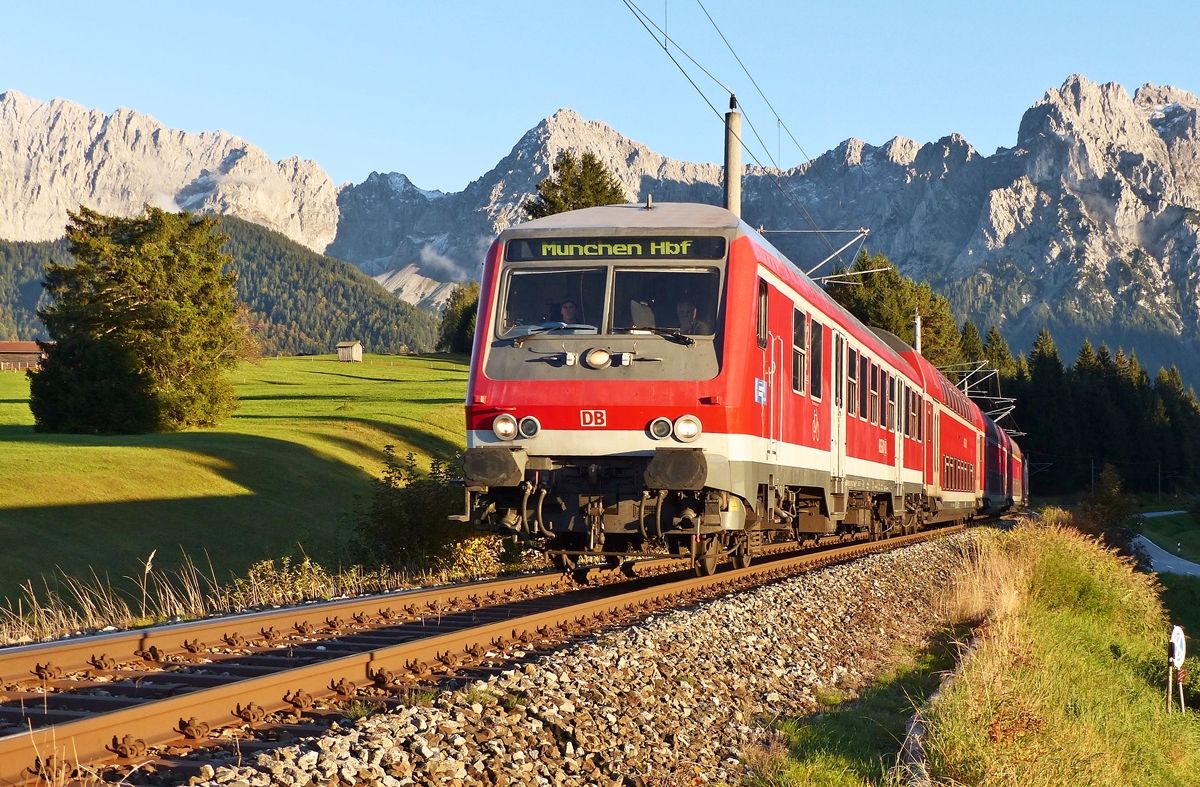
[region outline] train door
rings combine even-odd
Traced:
[[[833,484],[834,491],[838,492],[844,484],[846,457],[846,416],[845,389],[846,370],[845,362],[847,346],[843,333],[833,329],[832,402],[830,438],[831,475],[835,480]]]
[[[932,401],[927,401],[925,405],[926,411],[925,422],[926,458],[927,476],[932,487],[932,494],[936,496],[940,494],[940,467],[938,451],[940,440],[940,430],[934,420],[934,409]]]
[[[904,421],[904,385],[900,378],[893,376],[889,380],[889,414],[891,434],[891,438],[895,447],[894,454],[894,478],[898,495],[903,496],[903,474],[905,446],[903,425]]]
[[[758,346],[762,352],[762,377],[755,380],[755,398],[762,411],[761,426],[765,447],[765,460],[772,462],[778,461],[783,435],[783,418],[784,390],[787,386],[787,374],[784,362],[784,337],[772,322],[772,310],[790,320],[791,309],[782,309],[782,294],[763,279],[759,279],[757,329]]]

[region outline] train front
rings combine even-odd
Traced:
[[[561,568],[571,568],[581,555],[605,554],[612,561],[662,545],[679,554],[691,551],[703,532],[742,528],[747,513],[735,498],[712,490],[728,472],[722,365],[726,261],[738,221],[730,212],[704,205],[664,204],[653,207],[619,205],[575,211],[525,223],[503,233],[490,250],[485,269],[466,405],[468,444],[464,466],[468,520],[547,551]]]

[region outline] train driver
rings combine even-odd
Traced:
[[[572,300],[568,299],[564,299],[560,306],[560,311],[561,321],[569,325],[578,324],[578,308],[576,303]]]
[[[676,306],[676,312],[679,330],[681,334],[707,335],[712,333],[711,328],[697,318],[697,306],[689,300],[685,299],[678,302]]]

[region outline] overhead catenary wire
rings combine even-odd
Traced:
[[[808,163],[814,159],[805,151],[769,100],[710,13],[709,13],[701,0],[697,0],[697,3],[758,93],[776,118],[778,126],[788,133],[789,137]],[[814,173],[828,189],[841,210],[845,211],[845,207],[836,192],[819,171],[814,169]],[[781,168],[781,164],[776,164],[777,168]]]
[[[631,0],[621,0],[638,20],[710,108],[718,119],[724,122],[724,117],[692,77],[668,48],[668,44],[673,44],[675,49],[713,81],[718,86],[732,97],[736,94],[702,65]],[[836,257],[845,265],[829,240],[825,236],[811,215],[798,199],[790,185],[785,186],[778,176],[772,175],[772,180],[779,191],[803,220],[810,225],[831,252],[831,258]],[[743,106],[742,113],[748,124],[775,170],[779,168]],[[745,142],[744,138],[738,136],[738,142],[764,173],[769,171],[756,154]],[[661,42],[655,32],[656,30],[662,37]]]

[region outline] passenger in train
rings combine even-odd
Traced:
[[[676,306],[676,313],[680,334],[708,335],[712,333],[709,326],[697,318],[697,306],[689,300],[685,299],[678,302]]]

